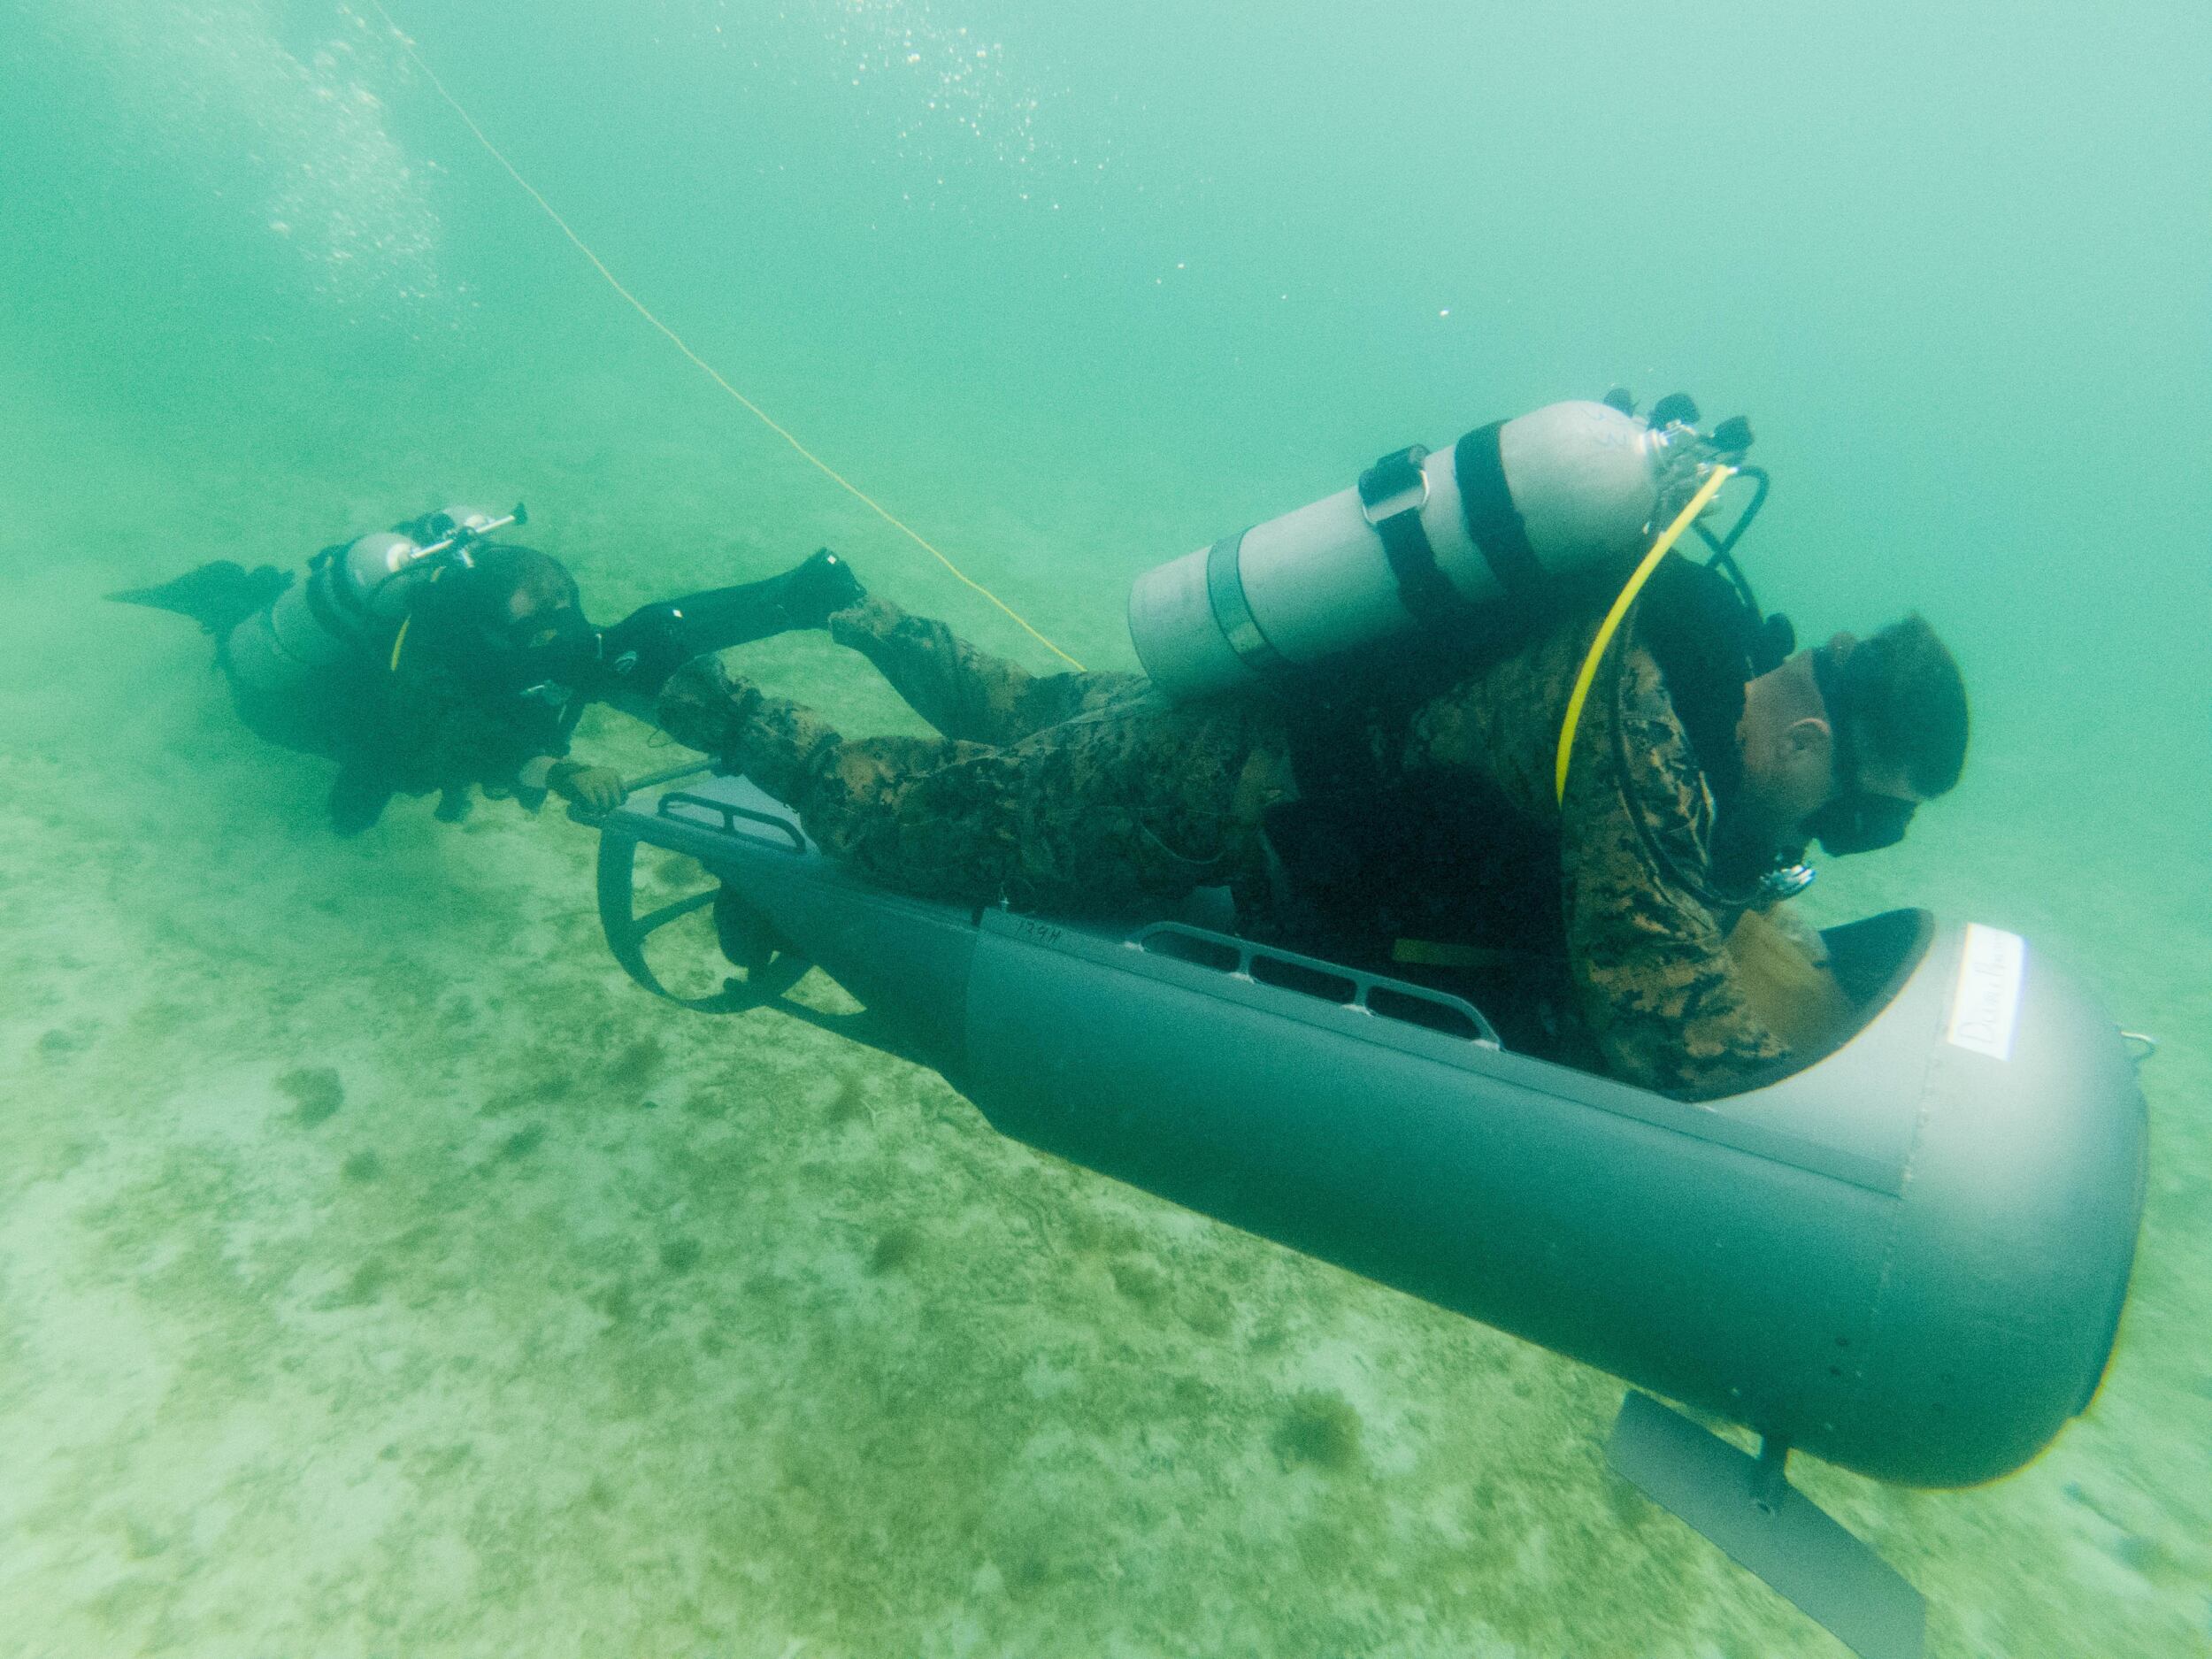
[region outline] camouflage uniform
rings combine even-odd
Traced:
[[[682,741],[720,754],[796,810],[816,841],[887,887],[924,897],[1099,916],[1160,910],[1201,885],[1228,885],[1251,931],[1302,942],[1271,871],[1264,823],[1269,807],[1294,797],[1290,710],[1271,698],[1229,696],[1171,706],[1136,675],[1070,673],[1041,678],[977,650],[943,627],[875,599],[832,618],[833,637],[864,652],[942,737],[844,740],[811,710],[722,679],[709,659],[679,675],[661,701],[662,724]],[[1693,1098],[1728,1093],[1783,1066],[1788,1050],[1750,1012],[1724,944],[1732,915],[1715,913],[1675,881],[1655,846],[1681,872],[1706,870],[1714,803],[1654,658],[1632,636],[1616,647],[1617,698],[1602,673],[1578,726],[1563,813],[1553,798],[1553,761],[1568,692],[1595,632],[1594,618],[1565,626],[1408,711],[1379,712],[1354,731],[1380,779],[1431,778],[1478,810],[1510,813],[1548,850],[1546,866],[1519,870],[1517,879],[1558,890],[1557,941],[1593,1057],[1629,1082]],[[1616,752],[1616,719],[1624,740],[1625,776]]]
[[[733,689],[704,658],[672,679],[659,704],[660,723],[682,741],[724,755],[772,795],[794,806],[818,844],[888,887],[923,897],[1107,918],[1156,912],[1201,885],[1225,885],[1256,898],[1266,878],[1260,824],[1265,807],[1287,789],[1279,719],[1265,705],[1230,699],[1179,707],[1156,696],[1140,676],[1076,672],[1041,678],[977,650],[943,627],[873,598],[832,618],[832,636],[865,653],[942,737],[844,740],[815,711],[741,683]]]

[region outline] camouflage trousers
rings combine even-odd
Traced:
[[[813,710],[724,676],[710,657],[682,670],[661,698],[660,723],[681,741],[712,751],[798,811],[806,832],[826,851],[887,887],[925,898],[1105,918],[1158,912],[1199,886],[1226,885],[1241,897],[1264,888],[1267,865],[1259,826],[1266,807],[1289,789],[1287,749],[1279,716],[1241,699],[1171,706],[1138,675],[1074,672],[1040,677],[979,649],[942,626],[872,598],[831,618],[832,637],[862,652],[941,736],[846,739]]]

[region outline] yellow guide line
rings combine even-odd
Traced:
[[[836,471],[728,380],[623,284],[602,259],[505,156],[442,82],[380,0],[368,0],[405,52],[485,150],[519,186],[623,300],[715,383],[826,476],[933,557],[956,579],[984,597],[1055,654],[1079,670],[1083,665],[986,587],[966,574],[938,548]]]
[[[1573,741],[1586,697],[1603,656],[1634,600],[1659,563],[1736,470],[1732,467],[1717,465],[1678,515],[1657,538],[1611,605],[1583,662],[1571,693],[1556,752],[1555,782],[1556,803],[1563,804]]]

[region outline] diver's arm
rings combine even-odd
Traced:
[[[1563,814],[1563,898],[1571,968],[1586,1017],[1615,1075],[1633,1084],[1685,1099],[1709,1099],[1740,1091],[1786,1071],[1791,1050],[1753,1011],[1718,918],[1669,877],[1652,853],[1654,839],[1684,868],[1702,868],[1711,812],[1701,777],[1649,657],[1634,650],[1622,664],[1628,680],[1617,713],[1625,717],[1629,776],[1621,776],[1611,725],[1617,711],[1592,704],[1578,732]],[[1643,821],[1640,827],[1624,790],[1635,790]]]

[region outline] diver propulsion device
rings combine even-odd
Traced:
[[[472,547],[506,527],[528,522],[526,508],[520,503],[504,515],[459,506],[445,508],[398,531],[373,533],[315,555],[303,579],[288,584],[268,606],[235,626],[221,648],[234,682],[258,694],[280,694],[297,689],[320,673],[383,649],[407,615],[414,588],[448,564],[468,565]]]
[[[1750,427],[1739,418],[1702,434],[1692,425],[1695,407],[1679,396],[1662,401],[1647,421],[1611,403],[1566,401],[1470,432],[1447,451],[1411,447],[1379,459],[1353,488],[1217,541],[1140,576],[1131,589],[1127,616],[1133,646],[1148,675],[1168,696],[1179,700],[1278,679],[1415,632],[1532,606],[1563,581],[1614,569],[1643,551],[1655,525],[1678,511],[1715,464],[1742,457]]]
[[[2089,1403],[2113,1349],[2143,1202],[2147,1115],[2132,1059],[2113,1021],[2060,968],[2009,933],[1897,910],[1829,931],[1831,958],[1858,1009],[1856,1033],[1815,1065],[1734,1098],[1692,1105],[1502,1048],[1480,1010],[1458,998],[1174,921],[1129,930],[925,902],[879,890],[818,852],[789,810],[741,778],[710,777],[637,796],[602,825],[598,900],[611,946],[634,979],[666,996],[644,953],[653,930],[712,902],[725,951],[748,973],[689,1005],[718,1012],[769,1006],[937,1069],[1004,1134],[1613,1373],[1632,1387],[1607,1448],[1610,1463],[1870,1659],[1919,1655],[1925,1609],[1908,1582],[1786,1479],[1793,1448],[1880,1480],[1922,1486],[1968,1486],[2017,1470]],[[640,842],[695,856],[724,886],[635,916],[630,871]],[[783,995],[815,964],[864,1005],[863,1015],[824,1014]],[[1755,1459],[1653,1395],[1755,1431]]]

